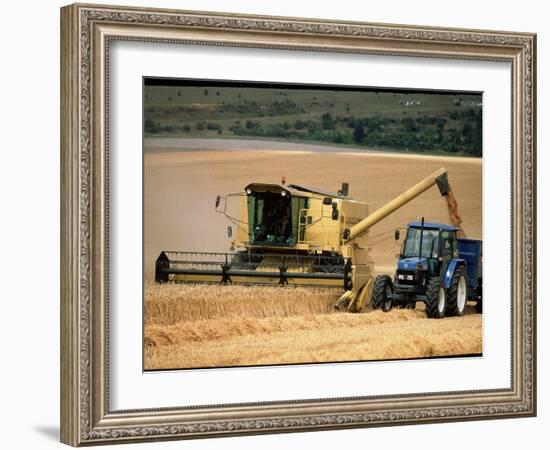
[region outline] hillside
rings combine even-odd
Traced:
[[[212,86],[145,85],[144,90],[144,132],[147,137],[234,138],[254,138],[287,140],[297,142],[322,142],[340,145],[432,153],[446,153],[456,155],[482,156],[482,124],[481,94],[371,91],[316,89],[301,89],[282,87]]]

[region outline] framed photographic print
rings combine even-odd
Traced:
[[[535,38],[534,34],[436,28],[72,4],[62,9],[62,442],[73,445],[95,444],[529,416],[536,414],[535,345]]]

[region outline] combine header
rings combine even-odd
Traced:
[[[343,259],[330,256],[316,255],[294,255],[259,253],[227,253],[193,252],[163,251],[157,259],[155,278],[157,282],[213,282],[247,284],[278,284],[283,285],[290,284],[328,286],[338,287],[342,285],[344,269]]]
[[[219,253],[162,251],[156,261],[155,282],[202,282],[254,284],[309,285],[343,288],[344,292],[337,303],[338,308],[360,311],[370,300],[373,278],[373,263],[369,256],[367,247],[368,229],[437,183],[442,196],[447,196],[451,193],[446,169],[442,167],[370,215],[368,204],[348,197],[349,186],[345,182],[337,193],[326,192],[322,190],[293,184],[286,185],[284,178],[280,184],[253,183],[246,186],[243,192],[216,197],[216,211],[225,215],[236,228],[236,237],[231,243],[232,253]],[[229,215],[227,206],[230,199],[236,199],[240,205],[238,218]],[[228,237],[233,238],[233,228],[228,226]]]

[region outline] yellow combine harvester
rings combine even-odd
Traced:
[[[223,214],[235,225],[237,232],[231,246],[233,253],[163,251],[156,260],[155,277],[156,282],[211,282],[256,284],[307,285],[341,287],[344,291],[336,306],[354,311],[362,310],[369,302],[373,275],[373,263],[369,256],[367,245],[368,229],[437,183],[442,196],[453,198],[447,178],[447,171],[442,167],[370,215],[367,203],[348,197],[348,186],[345,182],[338,194],[293,184],[287,185],[284,178],[280,184],[252,183],[245,187],[243,192],[216,197],[216,211]],[[232,217],[227,210],[228,201],[236,197],[240,204],[239,217]],[[231,225],[227,232],[231,239],[233,234]]]

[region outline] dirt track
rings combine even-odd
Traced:
[[[481,179],[482,167],[480,159],[439,157],[373,153],[319,153],[299,151],[217,151],[178,152],[156,148],[145,153],[144,190],[144,268],[147,281],[153,278],[154,260],[162,249],[201,251],[227,251],[229,246],[226,230],[228,224],[224,216],[213,211],[216,194],[239,192],[250,182],[278,182],[284,174],[288,181],[335,191],[343,181],[350,183],[351,196],[368,202],[372,211],[441,166],[448,168],[450,182],[458,202],[464,229],[468,237],[481,238]],[[386,359],[481,352],[481,315],[473,314],[460,318],[448,318],[441,320],[427,320],[421,311],[396,311],[384,316],[383,324],[370,324],[379,312],[360,315],[342,314],[315,314],[280,317],[228,319],[222,315],[202,321],[184,320],[172,325],[159,325],[146,319],[146,368],[200,367],[247,364],[271,364],[313,361],[334,361],[364,359]],[[437,189],[433,188],[375,226],[370,232],[372,255],[378,272],[393,272],[399,248],[393,239],[393,230],[423,216],[429,221],[448,222],[446,206]],[[191,327],[198,333],[228,325],[224,320],[236,320],[235,328],[253,329],[250,319],[261,333],[227,335],[225,339],[187,340],[185,330]],[[316,323],[314,327],[292,328],[297,316],[305,323]]]

